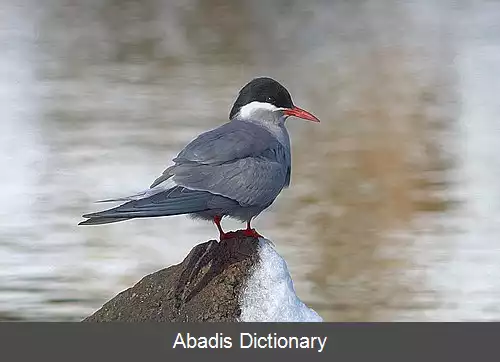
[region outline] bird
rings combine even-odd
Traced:
[[[251,221],[272,204],[283,189],[289,187],[291,179],[291,151],[290,138],[284,123],[291,116],[314,122],[321,121],[311,113],[294,105],[289,91],[277,81],[268,77],[259,77],[251,80],[240,90],[229,114],[229,121],[216,128],[201,134],[190,142],[173,158],[172,163],[146,190],[130,196],[105,200],[100,202],[123,202],[119,206],[102,211],[83,215],[85,219],[78,225],[96,225],[113,223],[131,219],[168,216],[186,214],[195,218],[213,221],[218,230],[221,241],[233,237],[235,232],[224,232],[220,221],[226,216],[246,223],[246,229],[241,230],[246,237],[262,237],[259,233],[251,227]]]

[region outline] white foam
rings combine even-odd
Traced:
[[[240,321],[245,322],[323,322],[322,318],[313,310],[306,306],[297,296],[294,289],[293,282],[290,275],[285,261],[275,250],[271,245],[270,241],[261,237],[259,240],[259,252],[260,262],[256,265],[254,270],[242,292],[240,299],[241,311]]]

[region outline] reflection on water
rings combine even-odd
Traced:
[[[499,318],[500,276],[500,201],[498,146],[500,108],[495,97],[500,91],[500,5],[491,1],[463,1],[461,7],[429,1],[301,2],[223,1],[86,1],[51,0],[41,9],[33,0],[1,2],[0,13],[0,166],[3,171],[0,192],[0,319],[27,320],[79,320],[147,273],[180,261],[193,245],[216,236],[214,226],[181,217],[134,221],[99,227],[75,227],[83,213],[97,209],[94,200],[137,192],[151,183],[183,145],[200,132],[224,122],[237,90],[255,75],[270,75],[282,81],[291,91],[297,104],[316,113],[323,122],[317,126],[293,119],[288,122],[293,144],[293,185],[255,222],[260,231],[272,239],[289,264],[299,296],[328,320],[490,320]],[[240,226],[229,220],[227,227]]]

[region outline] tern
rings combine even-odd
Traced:
[[[284,122],[291,116],[319,123],[319,119],[309,112],[294,105],[290,94],[286,88],[274,79],[266,77],[260,77],[252,80],[241,89],[229,115],[229,122],[200,135],[189,143],[173,160],[173,164],[164,171],[147,190],[131,196],[115,199],[103,200],[103,202],[125,202],[118,206],[107,210],[83,215],[87,219],[78,225],[93,225],[113,223],[130,219],[188,214],[194,217],[213,221],[218,229],[221,240],[233,237],[233,232],[224,233],[221,223],[222,218],[231,217],[246,223],[247,227],[243,231],[245,236],[260,237],[259,233],[251,227],[251,221],[264,210],[270,206],[283,189],[290,185],[291,173],[291,151],[289,135]]]

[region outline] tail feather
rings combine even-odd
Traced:
[[[114,223],[131,219],[132,218],[114,218],[98,217],[94,217],[83,221],[78,224],[79,225],[98,225],[105,224]]]
[[[205,191],[197,191],[177,186],[171,189],[157,193],[151,196],[142,199],[129,201],[117,207],[99,212],[83,215],[83,217],[88,219],[78,225],[94,225],[118,222],[133,218],[167,216],[200,212],[208,210],[210,201],[215,197],[220,197]]]

